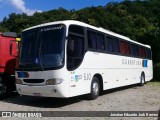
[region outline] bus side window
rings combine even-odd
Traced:
[[[106,38],[107,42],[107,51],[112,52],[113,52],[113,46],[112,42],[113,42],[111,37],[107,36]]]
[[[148,47],[146,50],[148,60],[149,59],[151,59],[151,51]]]
[[[83,59],[84,55],[84,34],[83,27],[72,25],[69,28],[69,33],[67,47],[67,69],[69,70],[73,70],[77,68],[81,63]]]
[[[139,55],[138,46],[134,44],[131,44],[131,52],[132,56],[138,57]]]
[[[124,55],[130,55],[130,46],[129,42],[121,41],[120,42],[120,53]]]
[[[145,58],[146,56],[146,51],[144,47],[139,47],[139,53],[140,57]]]
[[[113,40],[113,48],[115,53],[119,53],[119,40],[115,38]]]
[[[71,38],[69,38],[68,42],[67,51],[68,49],[67,53],[69,54],[66,54],[70,57],[74,56],[74,40]]]
[[[97,37],[97,49],[100,50],[104,50],[105,48],[104,35],[103,34],[99,34],[98,32]]]
[[[91,31],[88,31],[88,47],[91,49],[96,49],[97,48],[96,43],[97,45],[96,38],[96,33]]]
[[[68,52],[68,56],[71,57],[76,57],[80,58],[84,55],[83,54],[84,50],[83,52],[84,48],[82,47],[84,47],[83,43],[84,41],[82,37],[74,36],[75,35],[70,35],[68,42],[68,47],[67,45]]]
[[[139,52],[138,45],[132,44],[131,44],[131,50],[132,56],[137,57],[139,56]]]
[[[125,54],[130,55],[130,46],[129,42],[126,42],[125,45]]]
[[[120,52],[121,54],[125,54],[125,42],[124,41],[120,41]]]
[[[84,38],[78,36],[72,35],[70,35],[69,38],[67,48],[67,67],[70,71],[70,69],[74,69],[79,66],[83,58],[84,52]]]
[[[69,28],[69,30],[70,34],[72,31],[72,33],[76,33],[82,35],[84,35],[84,32],[83,27],[82,27],[75,25],[71,25]]]

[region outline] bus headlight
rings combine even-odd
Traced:
[[[21,79],[16,79],[16,84],[23,84],[23,83]]]
[[[49,79],[46,81],[46,85],[55,85],[59,84],[63,82],[63,79],[53,78],[55,79]]]

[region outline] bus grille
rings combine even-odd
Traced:
[[[26,83],[42,83],[46,80],[42,79],[24,79],[22,80]]]

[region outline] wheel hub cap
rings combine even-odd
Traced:
[[[95,95],[98,94],[98,88],[99,90],[98,85],[95,81],[93,84],[93,92]]]

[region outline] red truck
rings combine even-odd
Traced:
[[[4,97],[9,91],[11,91],[15,90],[15,70],[17,58],[18,52],[18,43],[16,41],[17,34],[13,32],[3,32],[5,33],[0,33],[0,98]]]

